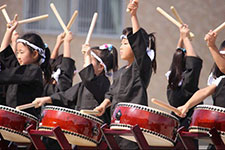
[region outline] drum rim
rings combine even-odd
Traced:
[[[19,110],[16,109],[8,106],[0,105],[0,111],[2,107],[3,111],[4,110],[9,112],[18,114],[27,118],[29,118],[37,122],[38,122],[38,118],[26,112]]]
[[[165,117],[171,118],[175,120],[179,123],[179,119],[177,117],[170,114],[161,110],[159,110],[155,108],[150,107],[138,104],[132,103],[128,103],[120,102],[122,103],[118,103],[116,107],[118,106],[122,106],[129,107],[129,106],[134,107],[141,110],[147,111],[152,113],[161,115]],[[141,109],[142,107],[146,109]],[[153,111],[148,111],[151,110]],[[160,113],[155,113],[158,112]]]
[[[100,119],[91,115],[90,115],[83,113],[79,112],[79,111],[64,107],[57,106],[53,106],[49,105],[47,107],[46,105],[43,111],[47,109],[48,110],[55,110],[62,111],[67,113],[71,113],[76,115],[90,119],[93,121],[98,122],[100,124],[104,124],[104,122]]]
[[[211,110],[222,113],[225,113],[225,108],[219,106],[209,105],[197,105],[195,109],[202,109]]]
[[[143,132],[155,135],[161,138],[171,142],[171,143],[175,144],[175,141],[172,139],[164,135],[154,131],[150,130],[140,127],[141,131],[143,131]],[[122,123],[118,124],[116,123],[112,123],[111,122],[110,127],[113,126],[123,127],[127,127],[131,129],[133,126],[128,124],[120,124]]]
[[[198,126],[191,126],[187,129],[192,130],[197,129],[202,131],[203,132],[209,132],[211,128],[209,128]],[[225,132],[220,130],[217,130],[221,135],[225,136]]]
[[[91,138],[90,138],[87,136],[74,132],[63,129],[60,129],[67,134],[74,135],[72,136],[77,136],[86,140],[88,140],[96,144],[96,145],[99,144],[102,138],[102,134],[101,136],[99,140],[99,141],[94,140]],[[53,130],[55,128],[53,127],[40,126],[39,125],[38,130],[41,129]]]
[[[2,126],[0,126],[0,131],[2,129],[3,130],[17,134],[21,136],[23,136],[30,140],[29,136],[21,132],[19,132],[13,129]]]

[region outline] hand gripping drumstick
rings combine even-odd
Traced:
[[[46,15],[36,16],[38,17],[34,17],[27,19],[25,19],[17,22],[20,24],[24,24],[38,21],[44,19],[48,18],[48,14],[44,14]]]
[[[99,114],[99,111],[93,110],[86,110],[84,109],[79,111],[82,113],[87,113],[85,114],[95,115]]]
[[[22,105],[16,107],[17,110],[22,110],[34,107],[36,105],[33,103],[30,103]]]
[[[126,10],[126,12],[130,12],[131,11],[128,7]],[[132,4],[134,4],[135,0],[132,0]]]
[[[92,21],[90,26],[89,31],[86,38],[85,44],[89,44],[90,40],[92,34],[97,20],[98,14],[96,11],[93,16]]]
[[[170,8],[172,12],[175,16],[178,22],[182,24],[184,24],[181,18],[177,12],[174,6],[171,6]],[[192,39],[194,36],[195,35],[191,32],[189,32],[189,35]]]
[[[176,108],[161,101],[154,98],[151,99],[151,100],[153,103],[158,105],[166,109],[174,112],[178,114],[181,114],[181,112]]]
[[[213,32],[218,33],[224,29],[225,27],[225,22],[222,23],[222,24],[217,27],[217,28],[213,30]]]
[[[182,24],[178,22],[178,21],[173,18],[167,13],[162,9],[159,7],[156,8],[158,12],[168,19],[170,21],[176,25],[176,26],[180,28],[182,25]],[[191,31],[190,34],[190,35],[194,35]]]
[[[64,31],[64,32],[68,33],[69,32],[63,21],[58,12],[54,4],[52,3],[51,2],[50,6],[55,15],[58,20]]]

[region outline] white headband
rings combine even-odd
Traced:
[[[120,36],[120,40],[125,39],[127,39],[127,36],[123,34]]]
[[[39,54],[41,55],[40,64],[44,63],[46,57],[45,54],[45,50],[44,50],[41,48],[33,44],[26,40],[22,39],[18,39],[17,42],[18,44],[20,42],[25,44],[38,51]]]
[[[104,69],[106,76],[108,74],[106,65],[104,63],[100,57],[96,55],[93,51],[91,51],[91,55],[101,63],[99,64],[102,64],[104,68]]]

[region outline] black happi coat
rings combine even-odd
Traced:
[[[152,72],[152,64],[151,60],[147,54],[146,50],[147,46],[145,42],[145,38],[142,31],[144,29],[140,29],[135,33],[128,36],[128,39],[134,54],[135,58],[134,62],[129,67],[125,66],[121,68],[121,69],[114,73],[113,78],[113,83],[110,88],[108,93],[106,93],[105,98],[109,98],[112,103],[111,110],[111,116],[113,112],[117,103],[122,102],[134,103],[148,106],[148,101],[147,94],[146,90],[149,84]]]
[[[223,107],[225,108],[225,78],[223,78],[220,82],[218,86],[217,86],[215,91],[212,96],[213,100],[213,105]]]
[[[20,66],[15,55],[10,46],[7,47],[7,48],[0,53],[0,61],[2,69],[0,73],[0,85],[6,85],[8,86],[6,94],[6,99],[5,103],[7,106],[14,107],[14,108],[19,105],[30,103],[37,97],[41,97],[43,90],[43,85],[42,72],[39,66],[34,64],[24,65]],[[40,109],[29,108],[31,109],[26,109],[25,111],[38,117],[39,112],[38,110]]]
[[[104,100],[104,96],[105,94],[108,90],[110,85],[110,81],[108,79],[105,75],[106,74],[101,74],[98,76],[95,75],[93,66],[91,63],[90,65],[86,67],[81,71],[79,73],[80,76],[82,81],[79,83],[73,86],[64,92],[54,93],[51,97],[54,105],[58,105],[68,107],[72,109],[78,110],[78,111],[82,109],[89,109],[91,110],[98,106]],[[105,122],[109,123],[110,122],[110,118],[109,111],[105,111],[107,112],[102,116],[99,118],[101,119]]]
[[[176,89],[174,90],[168,87],[167,88],[167,97],[170,104],[171,105],[175,107],[178,107],[184,105],[192,96],[199,88],[198,89],[199,78],[202,66],[202,61],[199,57],[187,56],[186,59],[186,71],[184,72],[182,85]],[[180,118],[181,125],[185,125],[186,127],[188,126],[188,122],[186,119],[191,116],[193,112],[193,107],[188,113],[186,118]],[[171,114],[175,115],[174,113]],[[183,123],[185,124],[182,124]]]
[[[59,80],[57,84],[52,84],[46,83],[44,86],[44,91],[43,96],[49,96],[53,94],[61,91],[65,91],[71,87],[73,82],[73,78],[75,67],[75,61],[73,59],[65,57],[64,58],[63,56],[61,66],[60,64],[61,74],[59,76]]]

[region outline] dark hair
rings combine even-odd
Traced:
[[[155,55],[154,59],[152,61],[152,67],[155,74],[157,69],[156,54],[156,39],[154,35],[156,33],[152,33],[148,34],[142,27],[141,30],[143,34],[145,42],[148,47],[154,51]],[[127,36],[127,37],[132,34],[133,34],[133,29],[130,27],[125,28],[122,32],[122,34]]]
[[[225,39],[221,44],[219,49],[221,50],[225,48]]]
[[[117,71],[118,69],[118,56],[117,49],[113,46],[112,45],[111,49],[107,48],[107,47],[103,49],[98,46],[94,46],[96,47],[91,47],[91,51],[93,51],[98,57],[102,59],[102,60],[106,66],[107,67],[107,71],[113,70],[113,72]]]
[[[178,48],[174,54],[173,57],[172,63],[170,68],[171,72],[169,76],[169,86],[171,89],[175,89],[179,87],[178,86],[179,83],[182,79],[182,74],[185,69],[186,60],[185,53],[184,51]]]
[[[50,51],[48,47],[45,47],[45,45],[41,37],[35,33],[29,33],[25,34],[21,37],[19,38],[22,39],[26,40],[35,45],[43,49],[44,51],[45,49],[45,57],[46,57],[44,62],[40,65],[40,67],[44,73],[44,76],[45,82],[50,82],[51,76],[51,70],[49,62],[50,56]],[[31,53],[33,53],[34,49],[27,45]],[[38,62],[39,62],[42,56],[39,54]]]
[[[224,75],[224,73],[222,73],[216,64],[215,62],[211,70],[212,74],[213,72],[213,77],[216,78],[222,75]],[[221,50],[225,48],[225,39],[221,44],[219,50]]]

